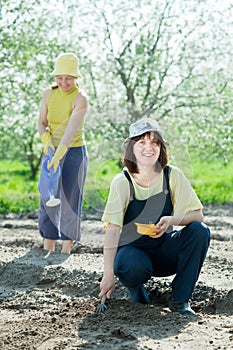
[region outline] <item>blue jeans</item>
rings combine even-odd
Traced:
[[[209,246],[210,238],[210,233],[209,229],[205,224],[198,222],[192,222],[180,230],[169,233],[165,233],[162,237],[155,239],[148,237],[143,237],[134,242],[119,248],[116,255],[114,265],[114,272],[124,286],[131,291],[142,287],[152,276],[159,277],[175,275],[172,284],[172,298],[177,301],[188,302],[192,295]],[[139,301],[136,296],[134,301]]]

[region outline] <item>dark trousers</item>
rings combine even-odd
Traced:
[[[140,287],[153,276],[161,277],[175,275],[172,284],[172,298],[178,301],[188,302],[192,295],[209,246],[210,238],[210,232],[208,228],[205,224],[198,222],[192,222],[180,230],[170,233],[165,233],[161,238],[155,239],[148,237],[143,237],[132,243],[118,248],[114,265],[114,274],[118,277],[122,284],[130,289]]]
[[[61,201],[61,205],[54,207],[47,207],[43,200],[40,200],[39,217],[39,230],[42,237],[45,238],[55,240],[69,240],[80,241],[81,235],[80,228],[84,186],[87,172],[88,162],[86,147],[82,146],[83,147],[70,148],[65,156],[60,163],[61,169],[61,176],[59,186],[59,191],[58,196]]]

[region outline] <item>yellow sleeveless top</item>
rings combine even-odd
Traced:
[[[68,91],[64,92],[59,87],[51,90],[46,103],[47,104],[48,112],[47,116],[49,131],[50,129],[53,144],[56,148],[58,146],[68,124],[71,115],[74,102],[76,98],[80,91],[76,85]],[[83,123],[80,128],[76,132],[72,139],[71,143],[69,147],[79,147],[84,145]]]

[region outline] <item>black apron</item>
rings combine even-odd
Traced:
[[[144,224],[155,223],[159,222],[160,218],[163,216],[168,216],[172,215],[173,211],[173,207],[171,199],[170,189],[169,182],[169,175],[171,168],[167,165],[163,170],[163,190],[159,193],[144,200],[139,200],[135,198],[134,187],[131,179],[127,171],[123,170],[124,175],[125,175],[129,182],[130,190],[130,201],[124,216],[123,226],[120,238],[119,245],[120,246],[132,243],[136,241],[140,240],[140,243],[149,241],[154,240],[154,239],[148,236],[137,234],[137,228],[135,222]],[[168,232],[172,231],[173,227],[169,227],[167,231]]]

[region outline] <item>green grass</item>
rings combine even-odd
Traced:
[[[109,188],[111,181],[115,175],[121,171],[121,169],[118,165],[118,161],[110,161],[104,163],[100,165],[98,163],[94,163],[89,164],[89,168],[85,186],[84,191],[84,209],[93,209],[99,211],[103,211],[107,198],[109,192]]]
[[[0,214],[12,212],[19,213],[34,210],[38,208],[39,204],[38,181],[38,176],[34,181],[30,177],[30,172],[26,164],[20,163],[18,161],[0,160]],[[233,161],[225,166],[221,162],[215,161],[207,163],[192,159],[192,184],[203,204],[218,203],[218,204],[227,203],[233,203],[233,193],[232,189],[233,179]],[[103,211],[109,191],[109,186],[113,177],[122,170],[120,169],[117,161],[110,161],[99,165],[98,162],[90,162],[84,192],[84,209],[91,209],[99,211]]]
[[[226,203],[233,203],[233,161],[232,161],[226,165],[216,160],[211,162],[195,161],[193,164],[193,179],[192,184],[197,194],[203,203],[207,204],[214,203],[219,203],[217,204]]]
[[[39,206],[38,182],[38,176],[35,180],[31,179],[30,171],[27,165],[23,163],[17,161],[5,160],[1,160],[0,163],[0,214],[11,212],[19,213],[27,211],[35,210]]]

